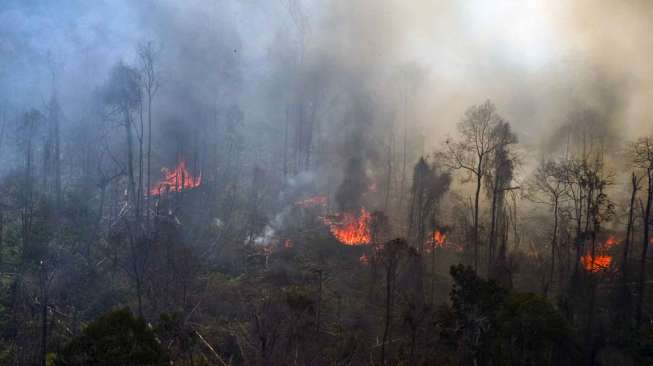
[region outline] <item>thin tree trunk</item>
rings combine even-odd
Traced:
[[[55,202],[56,206],[55,208],[58,212],[61,208],[63,199],[62,194],[62,186],[61,159],[60,146],[61,142],[60,133],[60,123],[59,116],[58,103],[55,103],[55,108],[57,108],[53,113],[55,113],[53,122],[54,124],[54,159],[55,181]]]
[[[48,333],[47,324],[48,320],[47,313],[48,302],[47,275],[48,274],[44,273],[43,278],[44,283],[42,284],[43,288],[42,299],[43,303],[42,306],[42,310],[41,339],[41,366],[46,366],[47,362],[47,331]],[[41,269],[44,271],[46,269]]]
[[[481,168],[482,170],[482,157],[479,157],[478,168],[476,175],[477,180],[476,184],[476,188],[474,206],[474,218],[473,222],[474,230],[473,234],[474,252],[474,268],[475,272],[478,272],[479,258],[479,204],[482,179]]]
[[[286,181],[288,174],[288,145],[289,123],[289,118],[288,107],[286,107],[286,113],[284,127],[284,136],[283,163],[283,167],[284,185]]]
[[[589,271],[588,279],[590,288],[589,304],[588,307],[585,340],[586,344],[585,348],[586,356],[586,363],[590,366],[594,365],[594,352],[593,331],[595,307],[596,287],[595,279],[593,273]],[[591,257],[590,268],[594,268],[595,264],[596,246],[596,239],[597,229],[595,228],[592,232],[591,252],[590,253]]]
[[[554,206],[554,221],[553,234],[551,244],[551,262],[550,267],[549,282],[545,291],[545,297],[548,292],[548,288],[553,286],[553,282],[555,265],[555,260],[557,243],[558,225],[558,215],[559,197],[556,196]]]
[[[431,255],[431,288],[430,305],[433,309],[434,304],[435,284],[436,270],[435,272],[436,256],[436,251],[437,249],[435,241],[434,243]]]
[[[140,123],[140,131],[138,131],[139,153],[139,170],[137,194],[137,217],[140,222],[142,217],[143,201],[143,192],[144,158],[144,124],[143,107],[142,103],[139,103]]]
[[[643,217],[643,223],[642,252],[640,260],[640,275],[638,287],[638,294],[639,294],[636,312],[636,324],[638,330],[641,325],[643,305],[645,296],[645,284],[647,275],[646,272],[646,262],[649,243],[651,218],[651,206],[653,202],[653,168],[649,168],[647,172],[648,190],[646,208]]]
[[[128,196],[131,202],[135,204],[135,179],[133,161],[133,137],[131,117],[129,115],[129,111],[125,111],[125,127],[127,147],[127,151],[129,188]]]
[[[2,252],[3,254],[4,238],[4,213],[2,209],[0,207],[0,268],[2,267],[3,261],[3,257]]]
[[[496,225],[497,217],[496,217],[498,192],[499,178],[498,171],[495,175],[495,177],[492,195],[491,220],[491,225],[488,246],[488,261],[487,265],[488,277],[492,276],[492,270],[494,259],[494,254],[496,242]]]
[[[622,279],[625,286],[628,280],[628,260],[630,248],[632,237],[633,215],[634,207],[637,193],[638,189],[638,184],[636,175],[633,171],[632,176],[632,188],[629,209],[628,219],[627,223],[626,236],[624,244],[622,267]]]
[[[393,270],[388,267],[386,274],[386,305],[385,324],[381,348],[381,361],[380,365],[383,366],[385,365],[385,346],[387,341],[390,336],[392,312],[392,284]]]
[[[576,279],[579,273],[579,264],[583,247],[582,244],[582,228],[582,213],[583,201],[582,190],[583,189],[579,188],[579,197],[575,200],[576,220],[576,230],[575,243],[576,251],[574,267],[574,274],[573,278]]]
[[[406,97],[407,96],[403,95],[403,125],[404,129],[403,134],[402,157],[402,168],[399,195],[398,209],[401,213],[403,207],[403,203],[405,187],[406,180],[407,158],[407,137],[408,133],[406,112],[407,104]]]
[[[322,277],[323,273],[321,269],[318,272],[319,279],[318,277],[319,282],[318,295],[316,306],[316,332],[319,336],[320,330],[320,317],[322,294]]]
[[[386,182],[385,187],[384,208],[384,212],[388,212],[389,200],[392,187],[392,176],[393,168],[392,160],[393,158],[392,153],[392,149],[394,142],[394,131],[391,131],[390,139],[387,150],[387,161]]]
[[[149,231],[150,221],[150,213],[151,197],[150,193],[151,185],[151,162],[152,140],[152,93],[150,88],[148,88],[148,131],[147,154],[147,174],[146,195],[147,195],[145,212],[146,210],[146,226]]]

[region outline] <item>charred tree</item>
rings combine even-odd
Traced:
[[[160,85],[156,64],[158,56],[158,52],[155,48],[154,44],[150,41],[143,45],[140,45],[138,50],[140,61],[142,86],[144,90],[147,104],[147,149],[146,158],[147,162],[146,175],[146,191],[147,196],[145,209],[146,217],[146,226],[149,227],[150,221],[150,212],[151,200],[150,189],[152,186],[151,180],[152,146],[152,108],[155,97],[159,89]]]
[[[560,163],[553,161],[545,161],[539,165],[529,186],[529,190],[527,198],[536,203],[547,205],[552,208],[553,223],[550,246],[551,252],[548,280],[544,288],[545,297],[550,287],[553,286],[555,266],[558,244],[559,222],[561,205],[567,192],[567,185],[565,181],[564,168]]]
[[[495,128],[493,132],[494,138],[497,142],[494,153],[490,156],[491,161],[489,170],[485,178],[486,186],[486,191],[490,194],[491,202],[491,206],[490,229],[488,243],[488,273],[489,277],[495,277],[499,269],[495,267],[495,263],[497,241],[503,236],[502,233],[504,217],[505,197],[507,191],[515,188],[510,186],[512,182],[515,158],[511,156],[510,145],[515,144],[517,140],[516,136],[512,133],[509,122],[500,122]]]
[[[639,278],[637,287],[638,297],[635,316],[637,329],[641,327],[643,307],[645,296],[645,285],[647,276],[646,267],[647,256],[651,232],[651,213],[653,202],[653,139],[649,138],[641,138],[632,145],[633,161],[635,166],[643,171],[646,178],[646,196],[642,218],[642,250],[640,260]]]
[[[110,77],[104,88],[104,95],[105,101],[111,109],[110,114],[117,114],[121,124],[125,132],[126,152],[125,156],[127,168],[128,184],[128,193],[129,201],[136,206],[137,200],[136,179],[134,165],[134,118],[133,114],[141,104],[141,98],[140,75],[137,70],[121,62],[115,65],[112,69]]]

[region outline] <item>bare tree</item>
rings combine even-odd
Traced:
[[[131,202],[136,204],[137,198],[136,184],[134,166],[134,139],[133,135],[134,127],[134,118],[133,114],[141,103],[140,74],[133,68],[121,62],[113,67],[109,80],[105,86],[104,91],[105,103],[112,108],[112,112],[118,114],[122,120],[121,123],[125,130],[126,146],[127,173],[128,177],[128,195]]]
[[[147,197],[145,210],[146,214],[146,224],[149,228],[151,198],[149,193],[151,186],[152,134],[152,104],[160,86],[159,73],[156,66],[156,62],[160,51],[156,49],[154,43],[150,41],[145,44],[139,45],[138,50],[140,61],[142,86],[144,90],[147,101],[147,162],[146,177],[147,175],[146,187]]]
[[[495,130],[497,126],[504,122],[502,118],[496,111],[496,107],[489,100],[482,104],[470,107],[465,113],[462,120],[458,124],[459,137],[457,140],[447,139],[446,146],[443,156],[443,161],[451,168],[457,170],[461,169],[469,173],[475,181],[475,193],[473,211],[473,235],[474,257],[474,269],[478,272],[479,256],[479,204],[483,178],[487,174],[490,157],[501,142],[496,139]]]
[[[629,205],[626,232],[626,237],[624,242],[622,262],[622,279],[625,287],[627,285],[628,279],[628,264],[631,247],[631,243],[633,238],[634,210],[637,194],[641,187],[641,183],[642,177],[637,175],[635,172],[632,172],[631,179],[631,195]]]
[[[46,139],[46,143],[43,149],[44,158],[43,165],[44,173],[43,177],[44,185],[44,191],[54,190],[55,210],[61,209],[62,199],[61,164],[61,139],[60,135],[61,111],[58,94],[57,83],[57,72],[53,63],[50,66],[52,88],[50,98],[47,105],[47,117],[48,129]],[[51,188],[49,188],[52,177],[54,181]]]
[[[40,356],[41,366],[47,366],[47,354],[48,332],[49,290],[57,269],[47,260],[41,260],[40,264],[39,279],[41,310],[41,349]]]
[[[23,115],[23,123],[21,127],[21,140],[25,155],[24,176],[21,205],[22,210],[21,214],[22,228],[22,239],[23,251],[27,251],[31,249],[32,220],[34,215],[34,179],[33,175],[34,159],[34,140],[39,123],[44,119],[43,115],[38,111],[33,109]]]
[[[639,329],[642,319],[642,309],[645,295],[646,267],[647,255],[650,237],[651,221],[651,208],[653,204],[653,137],[639,138],[631,147],[634,166],[644,171],[647,186],[647,192],[645,202],[645,208],[643,209],[642,236],[642,251],[640,259],[640,275],[638,285],[638,299],[636,309],[636,324]]]
[[[408,245],[403,239],[395,239],[385,243],[381,257],[381,261],[385,271],[385,305],[384,328],[381,346],[381,358],[380,365],[385,365],[386,355],[386,345],[391,337],[394,308],[394,299],[396,291],[396,282],[402,259],[408,251]]]
[[[538,167],[529,185],[529,191],[526,197],[531,201],[549,206],[552,210],[553,220],[553,226],[551,236],[551,255],[548,280],[545,285],[544,291],[545,296],[552,285],[555,267],[556,252],[558,245],[558,240],[559,224],[561,204],[563,203],[567,189],[564,166],[558,162],[554,161],[543,161]]]
[[[411,189],[411,199],[408,220],[408,236],[411,240],[413,245],[419,253],[424,253],[424,244],[427,238],[428,231],[432,229],[431,225],[433,221],[436,207],[438,202],[442,196],[448,189],[450,182],[450,174],[439,172],[436,166],[428,164],[424,158],[420,158],[414,168],[413,179],[413,185]]]

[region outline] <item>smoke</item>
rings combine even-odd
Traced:
[[[186,144],[200,142],[207,146],[204,155],[212,154],[213,146],[225,147],[227,136],[242,153],[239,163],[246,167],[259,164],[280,172],[283,152],[302,156],[294,175],[306,170],[316,175],[317,190],[337,191],[339,205],[359,204],[361,192],[344,193],[343,182],[358,176],[357,188],[367,179],[380,175],[388,141],[394,141],[396,154],[406,139],[409,167],[422,155],[437,149],[468,106],[490,98],[513,127],[523,145],[535,155],[554,151],[563,133],[576,123],[601,132],[608,140],[617,142],[651,132],[648,105],[653,95],[653,64],[649,63],[652,5],[649,1],[601,2],[587,0],[457,1],[330,0],[246,1],[223,0],[90,2],[74,0],[64,2],[12,0],[0,5],[0,108],[16,115],[31,107],[42,107],[53,86],[59,89],[67,127],[89,118],[94,90],[105,83],[112,66],[121,61],[137,65],[136,45],[152,40],[159,48],[159,68],[162,86],[155,105],[157,157],[163,161],[173,159],[180,147],[169,148],[169,123],[184,131]],[[300,137],[311,142],[293,148],[294,133],[284,137],[284,128],[299,121],[312,129]],[[229,110],[235,104],[243,111],[242,121],[229,132],[223,127]],[[226,153],[219,149],[216,159]]]

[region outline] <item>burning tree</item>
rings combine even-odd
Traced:
[[[436,165],[429,165],[425,159],[421,158],[415,166],[413,177],[413,185],[411,191],[411,200],[408,221],[408,235],[413,241],[419,253],[423,252],[423,246],[426,240],[427,232],[431,231],[434,224],[437,205],[444,193],[448,190],[451,179],[450,175],[444,172],[440,172]]]
[[[170,191],[175,192],[182,192],[183,190],[192,189],[201,186],[202,177],[201,174],[197,176],[193,176],[187,169],[185,160],[181,159],[175,168],[171,169],[164,167],[160,170],[164,176],[163,179],[150,188],[150,195],[159,195],[162,193]]]
[[[617,240],[614,236],[610,236],[606,241],[600,244],[593,255],[591,252],[589,252],[581,257],[581,262],[585,270],[592,273],[596,273],[608,269],[612,263],[613,257],[609,252],[609,250],[618,244]]]

